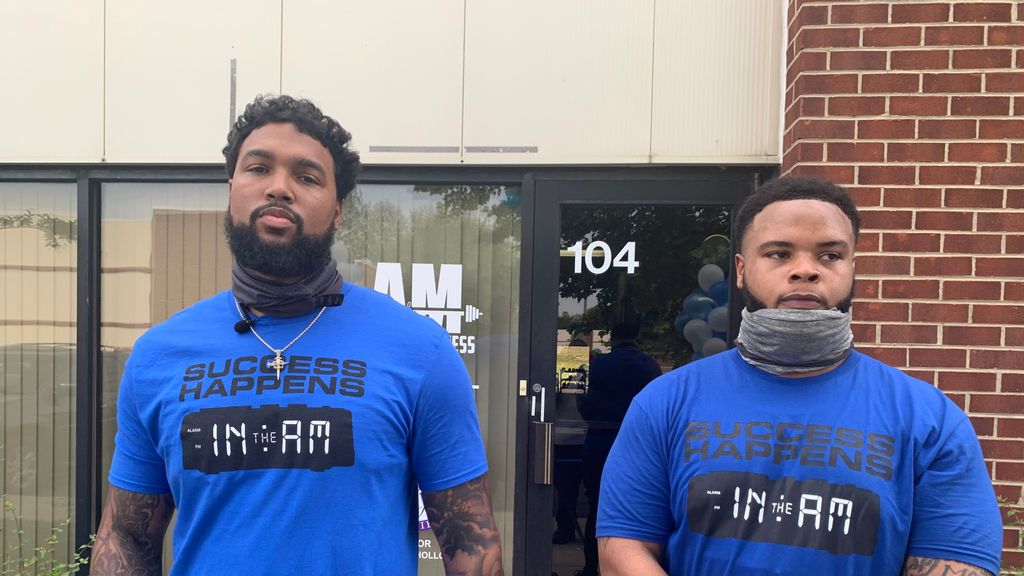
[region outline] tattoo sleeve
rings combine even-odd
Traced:
[[[957,561],[911,556],[906,558],[902,574],[904,576],[994,576],[990,572],[981,568]]]
[[[92,555],[90,573],[95,576],[131,575],[136,576],[157,576],[161,575],[163,538],[174,509],[171,494],[146,494],[122,490],[111,486]]]
[[[450,576],[503,576],[499,535],[493,515],[487,474],[448,490],[422,494],[428,518],[438,540],[446,573]]]

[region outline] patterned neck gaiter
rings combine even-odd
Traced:
[[[852,314],[831,310],[763,309],[753,312],[743,309],[742,320],[736,342],[739,352],[748,363],[767,372],[778,375],[815,371],[835,364],[849,356],[853,339],[850,325]]]

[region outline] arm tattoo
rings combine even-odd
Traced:
[[[489,486],[486,474],[480,477],[448,490],[422,494],[428,517],[439,542],[446,573],[450,575],[481,576],[504,576],[501,560],[501,547],[497,527],[493,517]]]
[[[957,561],[911,556],[906,559],[902,576],[993,576],[989,571]]]
[[[157,576],[161,575],[163,537],[174,508],[170,494],[146,494],[127,491],[111,487],[91,559],[92,568],[90,573],[96,576],[130,575],[135,576]]]

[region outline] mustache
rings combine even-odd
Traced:
[[[767,304],[756,297],[752,294],[745,283],[739,290],[742,298],[747,309],[751,312],[768,308]],[[834,305],[837,310],[843,313],[848,312],[852,306],[854,295],[854,285],[857,283],[855,278],[849,293],[849,294]]]
[[[255,226],[257,219],[270,209],[285,211],[301,230],[303,223],[302,217],[288,206],[284,204],[274,202],[270,202],[259,206],[253,210],[250,216],[250,225]]]

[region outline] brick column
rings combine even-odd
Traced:
[[[1024,506],[1024,131],[1024,1],[839,1],[789,0],[783,173],[819,175],[847,186],[862,210],[864,227],[858,249],[854,332],[859,349],[939,387],[970,414],[1004,508]],[[1008,519],[1004,547],[1004,567],[1024,567],[1018,528]]]

